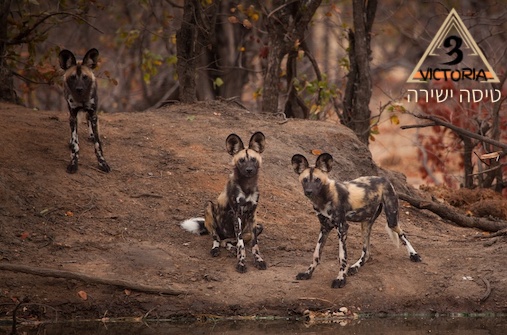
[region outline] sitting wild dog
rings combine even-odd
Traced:
[[[224,190],[219,196],[216,203],[209,201],[205,211],[205,218],[194,218],[184,221],[180,226],[186,230],[198,234],[205,234],[210,233],[213,239],[211,254],[214,258],[219,255],[221,246],[230,250],[236,248],[237,260],[237,272],[244,273],[247,269],[245,262],[246,254],[244,244],[250,242],[252,252],[254,259],[254,264],[257,268],[262,270],[266,269],[266,264],[259,253],[258,238],[263,229],[262,225],[256,223],[256,210],[259,197],[258,182],[258,177],[262,159],[261,154],[265,147],[265,136],[260,132],[256,132],[251,137],[248,148],[245,148],[241,138],[235,134],[229,135],[226,140],[226,148],[228,153],[233,156],[232,163],[234,167]]]
[[[386,178],[373,176],[363,177],[343,183],[328,178],[328,174],[332,167],[333,159],[329,153],[323,153],[317,158],[315,167],[310,167],[308,161],[304,156],[297,154],[292,157],[292,165],[295,172],[299,174],[299,180],[302,185],[305,196],[311,200],[321,225],[318,241],[314,251],[312,263],[306,271],[298,274],[296,280],[305,280],[310,279],[314,271],[320,262],[322,251],[329,233],[334,228],[338,230],[339,244],[339,259],[340,267],[338,276],[332,283],[332,288],[342,288],[346,283],[346,275],[352,275],[358,272],[359,268],[367,261],[370,255],[370,237],[372,225],[380,214],[383,208],[386,216],[388,232],[392,239],[397,242],[401,239],[402,244],[406,246],[411,261],[420,262],[421,258],[411,245],[398,223],[398,199],[393,186]],[[361,258],[349,268],[347,261],[346,243],[348,226],[347,220],[355,222],[361,222],[363,245]]]
[[[97,108],[98,104],[97,87],[97,82],[92,70],[97,66],[98,54],[98,50],[93,48],[86,53],[82,61],[76,61],[76,58],[72,52],[68,50],[62,50],[59,55],[59,60],[61,68],[65,71],[63,77],[65,98],[68,105],[70,116],[71,139],[69,145],[71,152],[71,160],[67,167],[67,173],[74,173],[78,170],[79,146],[77,127],[78,126],[77,117],[78,112],[82,111],[86,112],[89,135],[89,139],[94,142],[95,152],[98,162],[100,171],[109,172],[111,170],[104,157],[98,131],[98,125]]]

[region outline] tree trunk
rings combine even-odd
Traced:
[[[501,161],[497,160],[492,160],[489,169],[498,167],[485,175],[483,187],[490,187],[493,185],[493,181],[496,179],[495,191],[502,193],[504,186],[502,169],[499,166]],[[505,101],[505,98],[501,99],[493,104],[493,116],[491,122],[492,128],[491,135],[491,139],[496,141],[500,141],[501,131],[500,127],[501,121],[500,113],[502,105]],[[507,79],[507,74],[503,74],[500,80],[500,83],[492,84],[493,89],[501,90],[504,84]],[[494,147],[485,144],[485,146],[488,150],[489,153],[495,151]]]
[[[278,103],[280,88],[281,63],[284,55],[288,53],[286,42],[283,42],[286,31],[286,27],[281,24],[281,20],[272,17],[267,19],[268,33],[268,47],[267,68],[264,80],[264,86],[262,94],[262,112],[267,113],[278,113]],[[280,5],[284,1],[274,1],[272,6]]]
[[[249,62],[247,50],[254,47],[251,39],[248,38],[252,36],[252,29],[245,28],[243,25],[229,23],[226,19],[221,19],[216,26],[217,49],[214,54],[216,60],[218,71],[215,76],[222,78],[224,83],[223,86],[215,88],[216,94],[224,98],[241,97],[244,85],[248,82],[248,73],[247,67]],[[220,3],[220,9],[219,18],[224,18],[230,15],[230,10],[235,4],[231,1],[226,1],[222,0]],[[240,51],[240,46],[244,46],[245,51]]]
[[[197,9],[194,4],[194,1],[184,1],[184,10],[183,17],[180,29],[176,32],[177,46],[177,54],[178,60],[177,67],[178,79],[180,84],[179,88],[180,92],[180,101],[186,103],[193,103],[197,101],[196,90],[196,68],[200,47],[198,43],[198,30],[195,19],[195,13]]]
[[[354,31],[349,30],[349,50],[350,70],[345,91],[345,96],[343,102],[343,113],[339,115],[342,123],[346,126],[353,130],[360,140],[365,144],[369,144],[370,118],[369,102],[370,102],[372,88],[370,68],[371,48],[370,49],[371,30],[373,23],[377,5],[377,0],[353,0],[353,17]]]
[[[297,58],[298,54],[297,50],[290,50],[288,54],[287,61],[287,94],[287,100],[284,107],[284,113],[286,117],[291,118],[308,118],[309,114],[309,108],[305,104],[303,100],[298,96],[298,93],[294,85],[294,80],[297,79]]]
[[[278,102],[280,90],[280,78],[281,70],[280,68],[282,60],[291,50],[297,51],[300,45],[305,39],[305,33],[310,22],[315,12],[320,5],[321,0],[298,1],[286,0],[273,0],[272,5],[273,11],[267,15],[268,45],[268,63],[264,81],[262,111],[266,113],[278,113]],[[296,101],[291,101],[295,105],[299,103]],[[289,87],[290,83],[286,85]]]
[[[8,15],[10,14],[10,10],[11,0],[0,0],[0,100],[16,103],[18,98],[14,89],[14,84],[13,77],[12,73],[8,67],[5,58],[7,53],[6,46],[7,46],[6,41],[8,40],[7,23]]]
[[[177,70],[180,87],[180,101],[186,103],[192,103],[198,100],[198,95],[209,98],[214,97],[211,80],[209,76],[208,65],[209,55],[213,53],[213,48],[217,45],[215,33],[217,15],[219,6],[217,2],[212,2],[205,8],[200,0],[184,0],[183,17],[181,26],[176,35],[177,41],[177,53],[178,57]],[[198,70],[202,63],[205,63],[203,67],[207,70]],[[198,83],[197,77],[201,74]]]
[[[267,113],[278,113],[278,101],[280,89],[280,72],[281,59],[284,57],[280,57],[281,51],[281,45],[276,45],[276,43],[272,42],[273,38],[269,38],[268,46],[269,50],[267,71],[264,80],[264,86],[262,94],[263,99],[262,104],[262,112]]]
[[[476,146],[470,138],[463,136],[459,136],[463,142],[464,148],[463,152],[464,172],[464,187],[470,189],[474,187],[473,174],[473,165],[472,160],[473,148]]]

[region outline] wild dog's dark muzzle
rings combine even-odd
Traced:
[[[252,162],[246,162],[240,166],[239,165],[239,169],[242,175],[246,177],[251,177],[256,175],[257,173],[258,168],[256,164]]]
[[[320,180],[318,181],[307,181],[302,183],[304,195],[309,198],[311,199],[316,196],[321,192],[322,186]]]

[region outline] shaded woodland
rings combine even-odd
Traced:
[[[505,141],[507,132],[504,98],[495,104],[469,105],[456,104],[442,112],[439,104],[406,104],[407,76],[423,53],[450,10],[456,8],[482,50],[503,81],[494,88],[502,89],[506,64],[505,50],[507,6],[491,1],[438,1],[422,2],[384,1],[379,6],[376,0],[328,1],[312,0],[303,3],[289,0],[257,1],[157,1],[111,2],[106,0],[82,3],[54,1],[1,0],[0,35],[0,52],[1,99],[15,101],[30,107],[48,110],[65,110],[65,103],[61,96],[60,72],[56,55],[64,48],[81,54],[93,46],[100,50],[99,81],[100,110],[108,113],[146,110],[178,101],[190,103],[200,100],[226,99],[255,112],[272,113],[281,118],[308,118],[340,122],[353,130],[362,142],[368,144],[380,135],[379,127],[387,121],[397,128],[399,114],[410,112],[434,115],[457,127],[494,141]],[[430,132],[420,132],[413,140],[421,160],[420,175],[426,182],[454,186],[493,188],[500,193],[505,189],[505,149],[444,127],[438,130],[434,123]],[[447,171],[449,152],[460,152],[458,168],[463,170],[461,177],[456,178]],[[496,161],[485,160],[480,157],[496,152]],[[444,173],[443,180],[433,177],[440,172]],[[413,120],[420,128],[421,121]]]

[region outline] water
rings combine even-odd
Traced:
[[[126,323],[75,322],[69,323],[50,324],[35,326],[18,326],[18,334],[27,335],[43,334],[48,335],[83,335],[87,334],[102,335],[171,335],[179,334],[194,335],[217,334],[230,335],[234,334],[249,335],[310,334],[329,335],[334,334],[347,335],[363,335],[367,334],[384,335],[399,335],[403,334],[418,335],[436,334],[441,335],[502,335],[507,333],[507,317],[465,317],[415,318],[383,318],[352,320],[338,322],[310,324],[304,322],[284,321],[227,321],[185,324],[166,322]],[[10,327],[4,324],[0,328],[0,335],[10,335]]]

